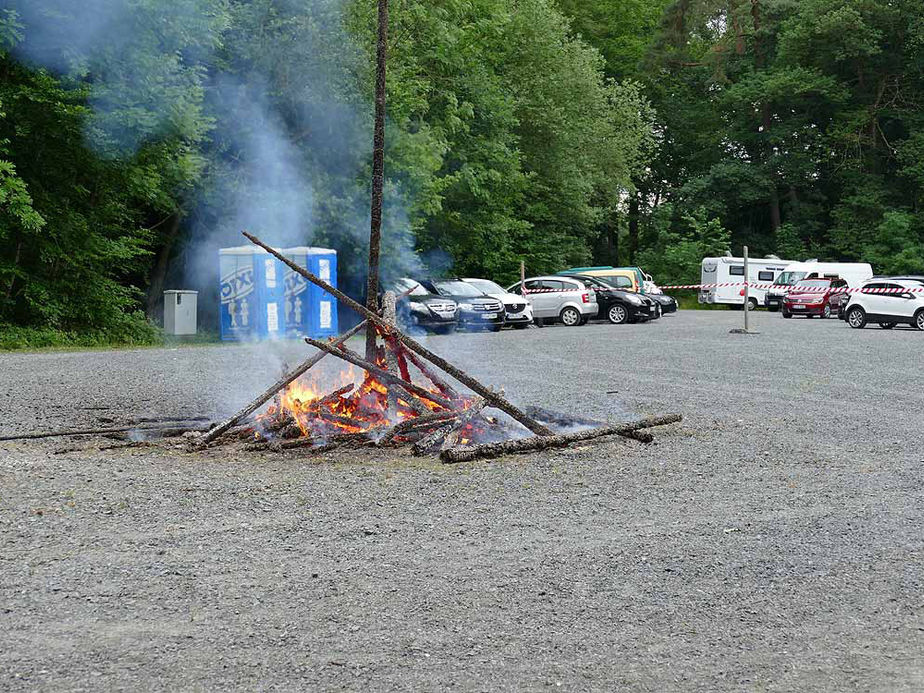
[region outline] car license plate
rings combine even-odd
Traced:
[[[492,320],[497,318],[498,314],[496,313],[487,313],[482,317],[487,320]]]
[[[793,305],[793,309],[796,310],[805,310],[806,308],[806,306],[798,305]]]

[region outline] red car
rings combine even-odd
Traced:
[[[790,318],[794,315],[816,316],[827,318],[837,314],[841,304],[847,301],[849,294],[842,290],[847,288],[847,282],[839,278],[801,280],[784,296],[782,312],[784,318]]]

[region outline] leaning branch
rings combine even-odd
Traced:
[[[515,454],[538,451],[553,448],[567,447],[571,444],[607,436],[632,434],[644,429],[676,423],[683,419],[678,413],[664,416],[648,418],[638,422],[609,426],[576,433],[545,437],[534,437],[497,443],[486,444],[465,448],[457,448],[443,451],[440,456],[443,462],[449,464],[470,461],[478,459],[489,459],[508,454]]]

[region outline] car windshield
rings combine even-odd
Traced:
[[[794,285],[805,277],[808,273],[804,272],[799,272],[787,271],[789,272],[784,272],[779,275],[774,283],[775,285],[784,286],[790,286]]]
[[[795,286],[798,288],[806,287],[809,288],[827,288],[830,286],[831,280],[815,279],[811,280],[802,280],[798,282]]]
[[[437,281],[433,284],[441,294],[464,297],[473,297],[482,296],[483,292],[473,285],[460,281]]]
[[[621,284],[619,280],[621,278],[613,277],[598,277],[594,278],[596,282],[610,288],[624,289],[626,287],[624,283]]]
[[[470,279],[465,282],[477,288],[480,291],[487,294],[499,294],[506,293],[500,286],[490,280],[482,279]]]
[[[403,294],[406,292],[413,296],[423,296],[428,295],[429,292],[421,285],[417,282],[409,279],[399,279],[395,284],[395,291],[399,294]]]

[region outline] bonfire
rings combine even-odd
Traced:
[[[399,330],[395,317],[395,305],[399,297],[387,292],[381,309],[377,314],[342,293],[247,232],[244,236],[363,316],[365,320],[333,341],[304,340],[319,351],[283,377],[231,418],[209,430],[195,446],[204,449],[232,431],[250,441],[249,449],[281,450],[299,448],[317,452],[342,447],[379,447],[411,445],[415,454],[439,453],[443,462],[456,462],[556,447],[616,435],[648,443],[654,439],[646,429],[680,421],[680,415],[653,417],[630,423],[611,424],[582,420],[535,407],[524,411],[507,400],[503,392],[491,389]],[[320,383],[305,376],[311,368],[330,354],[350,365],[337,382]],[[348,348],[345,342],[364,329],[376,331],[375,361],[368,361]],[[463,395],[446,380],[447,375],[473,392]],[[498,409],[508,418],[488,415],[486,408]]]

